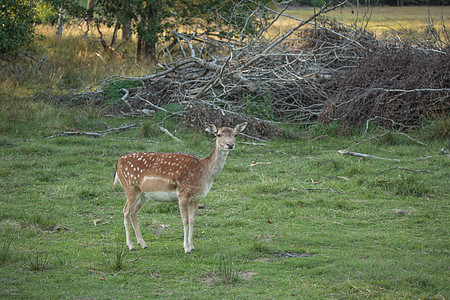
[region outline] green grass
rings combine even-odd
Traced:
[[[277,140],[258,147],[244,142],[253,142],[238,136],[237,149],[231,153],[221,174],[199,210],[194,233],[196,250],[190,256],[183,253],[183,230],[177,204],[148,203],[140,214],[140,226],[149,249],[129,252],[125,245],[122,210],[125,200],[124,191],[111,187],[115,161],[124,153],[139,151],[185,152],[206,157],[213,148],[213,137],[183,128],[183,123],[161,114],[146,119],[104,118],[101,112],[89,103],[81,107],[51,105],[52,97],[40,92],[51,90],[57,94],[68,88],[80,89],[104,79],[107,74],[141,75],[149,72],[144,65],[136,67],[133,62],[133,44],[126,45],[130,57],[121,61],[106,57],[98,45],[81,39],[82,29],[68,26],[62,42],[53,40],[54,28],[42,26],[37,31],[47,36],[42,43],[42,52],[32,55],[38,60],[48,57],[42,66],[26,57],[6,67],[0,78],[0,298],[175,298],[299,298],[312,299],[335,298],[382,298],[386,299],[417,298],[449,299],[449,183],[449,124],[448,116],[424,121],[423,129],[410,135],[428,144],[428,148],[400,135],[390,134],[376,140],[370,137],[386,132],[373,128],[363,137],[359,130],[349,129],[347,137],[337,135],[339,124],[296,129],[304,138],[297,140]],[[72,130],[99,131],[124,124],[138,123],[138,127],[95,138],[80,136],[46,138],[54,134]],[[400,158],[400,162],[338,155],[339,148],[389,158]],[[397,21],[402,15],[390,8],[386,11],[376,8],[372,20],[392,12]],[[178,143],[160,131],[158,121],[184,142]],[[400,169],[384,170],[396,166],[429,172],[414,172]],[[264,113],[263,108],[251,106],[252,113]],[[119,95],[114,86],[107,93]],[[448,14],[444,8],[444,22]]]
[[[185,142],[179,143],[152,127],[152,119],[101,118],[97,113],[83,114],[77,109],[55,107],[42,101],[23,101],[14,114],[5,108],[0,110],[1,123],[0,152],[0,213],[1,297],[38,298],[109,298],[153,297],[172,298],[389,298],[449,298],[448,280],[449,274],[449,157],[442,154],[441,147],[448,147],[448,141],[426,132],[442,125],[431,123],[423,131],[410,134],[427,143],[429,148],[397,134],[385,139],[363,141],[384,131],[371,130],[363,139],[359,131],[348,137],[337,136],[334,127],[310,127],[304,139],[272,141],[261,147],[245,144],[245,138],[239,136],[236,150],[231,153],[221,174],[207,197],[200,202],[206,206],[198,212],[194,235],[196,250],[190,256],[183,253],[183,231],[177,204],[148,203],[140,215],[141,229],[150,249],[129,252],[125,245],[122,210],[125,200],[124,191],[112,187],[114,164],[123,153],[137,151],[163,151],[186,152],[206,157],[213,148],[212,136],[184,129],[182,123],[167,119],[163,125]],[[118,126],[123,123],[138,123],[139,127],[95,138],[85,136],[45,138],[66,129],[95,130]],[[336,151],[342,149],[389,158],[400,158],[401,162],[343,156]],[[380,172],[396,165],[429,173],[396,169]],[[291,258],[284,253],[306,254]],[[423,156],[433,156],[427,159],[415,159]],[[312,140],[325,133],[325,138]]]

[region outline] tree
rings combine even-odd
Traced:
[[[0,57],[9,58],[19,53],[32,47],[33,43],[33,39],[35,36],[34,27],[36,12],[34,9],[35,5],[35,0],[0,0]]]
[[[156,44],[162,36],[173,38],[172,30],[176,30],[183,26],[192,26],[196,25],[207,34],[217,31],[220,38],[242,38],[248,34],[255,33],[260,27],[264,26],[267,16],[262,16],[257,13],[269,0],[239,1],[207,0],[121,0],[112,1],[99,0],[95,8],[97,18],[93,18],[98,22],[111,26],[123,28],[133,20],[133,29],[137,36],[136,60],[138,60],[143,56],[155,61]]]

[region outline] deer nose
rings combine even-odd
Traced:
[[[227,148],[231,150],[232,149],[234,148],[235,144],[231,142],[227,142],[229,143],[226,143]]]

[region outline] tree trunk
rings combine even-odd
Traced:
[[[110,46],[112,47],[116,47],[115,46],[117,39],[117,33],[120,25],[118,21],[117,20],[114,28],[113,35],[112,37]]]
[[[97,0],[88,0],[87,3],[87,19],[88,25],[93,18],[94,8],[96,4]]]
[[[124,23],[122,26],[122,41],[131,41],[131,20],[129,20],[125,22]]]
[[[141,58],[142,46],[142,40],[139,36],[138,38],[136,47],[135,62],[136,63],[140,62]]]
[[[62,37],[63,30],[64,26],[66,10],[62,7],[60,7],[59,12],[58,21],[55,34],[55,38],[57,39],[61,39]]]

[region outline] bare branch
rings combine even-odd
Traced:
[[[432,173],[426,170],[417,170],[405,168],[404,167],[394,166],[396,167],[392,167],[379,171],[375,173],[378,174],[391,170],[399,169],[400,170],[405,170],[413,172],[419,172]]]

